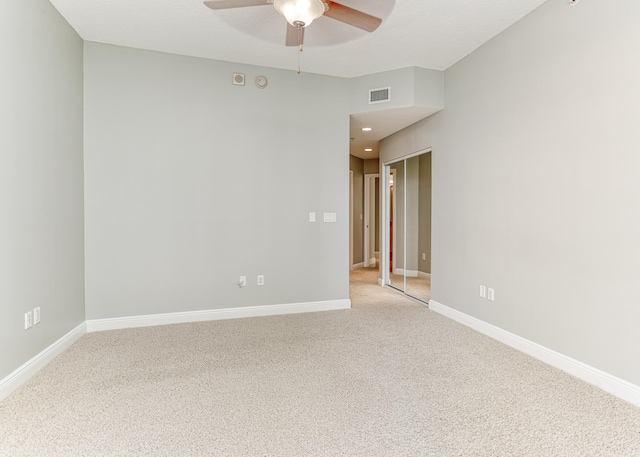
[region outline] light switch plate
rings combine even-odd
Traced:
[[[324,213],[324,222],[327,223],[335,223],[337,220],[336,213]]]

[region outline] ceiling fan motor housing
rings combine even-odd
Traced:
[[[289,24],[296,27],[305,27],[311,24],[313,20],[323,15],[325,11],[325,4],[320,0],[274,0],[274,6],[278,12],[284,16]]]

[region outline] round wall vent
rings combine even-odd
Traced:
[[[244,74],[234,73],[233,76],[233,84],[236,85],[240,85],[244,86],[245,84],[245,78]]]

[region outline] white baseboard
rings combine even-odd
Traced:
[[[430,273],[426,273],[424,272],[418,271],[418,277],[422,279],[426,279],[431,280],[431,275]]]
[[[133,316],[88,320],[86,322],[88,332],[172,324],[252,317],[302,313],[348,309],[352,306],[349,299],[338,300],[301,303],[218,309],[159,314]]]
[[[355,264],[352,266],[352,270],[355,270],[364,268],[364,262],[360,262],[360,263]]]
[[[86,323],[84,322],[59,339],[4,378],[0,382],[0,401],[4,399],[55,358],[69,347],[86,333]]]
[[[401,268],[397,268],[395,269],[394,270],[394,274],[401,275],[405,275],[406,272],[406,277],[418,277],[419,273],[417,270],[406,270]]]
[[[504,330],[493,325],[432,300],[429,300],[429,309],[434,311],[514,348],[576,377],[626,401],[636,406],[640,406],[640,386],[636,385],[550,349]]]
[[[327,301],[246,307],[174,313],[147,315],[105,319],[89,320],[82,323],[18,368],[0,381],[0,402],[60,354],[63,352],[87,332],[180,323],[239,318],[338,310],[351,308],[351,301],[348,299]]]

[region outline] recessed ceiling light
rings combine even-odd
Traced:
[[[370,127],[363,127],[362,130],[363,131],[367,132],[372,130],[372,128]]]
[[[367,148],[363,151],[368,152],[372,152],[372,148]]]

